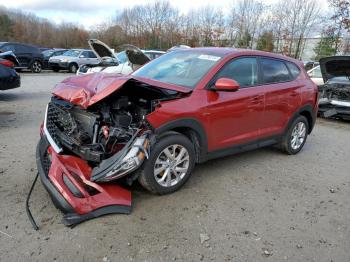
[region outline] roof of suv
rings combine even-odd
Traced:
[[[256,50],[249,49],[245,49],[229,47],[198,47],[196,48],[190,48],[186,49],[174,50],[175,51],[188,51],[195,50],[207,52],[211,52],[211,53],[220,55],[225,56],[232,54],[251,55],[273,57],[271,58],[281,59],[293,62],[299,65],[302,65],[302,61],[279,54],[268,52]]]

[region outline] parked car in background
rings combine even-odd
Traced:
[[[315,67],[319,65],[319,62],[313,61],[304,61],[303,64],[304,62],[304,67],[306,71],[308,71]]]
[[[16,72],[15,67],[19,64],[16,58],[12,52],[10,51],[4,53],[0,53],[0,90],[6,90],[15,88],[20,87],[20,75]]]
[[[0,58],[11,61],[13,63],[15,67],[18,67],[19,66],[19,62],[15,54],[11,51],[1,52],[0,50]]]
[[[324,82],[326,83],[320,88],[319,111],[319,114],[324,117],[332,117],[345,119],[350,121],[350,56],[334,56],[320,59],[320,66]]]
[[[129,74],[137,69],[141,66],[150,61],[164,54],[164,51],[152,50],[142,50],[135,46],[131,45],[124,45],[120,48],[125,50],[115,54],[114,51],[109,46],[102,42],[96,39],[90,39],[88,42],[92,50],[93,50],[97,57],[99,57],[101,62],[98,64],[90,64],[82,65],[77,72],[77,75],[81,75],[86,74],[99,72],[110,73]]]
[[[45,52],[44,51],[52,49],[53,48],[39,47],[39,49],[41,52]]]
[[[71,49],[58,56],[53,56],[49,58],[49,66],[53,71],[57,72],[61,70],[67,70],[72,73],[76,73],[78,69],[81,65],[88,64],[92,64],[92,65],[100,63],[100,59],[97,57],[93,51],[84,49]]]
[[[36,46],[26,44],[11,42],[0,42],[0,50],[3,52],[8,51],[12,51],[16,56],[19,62],[19,65],[15,68],[19,70],[24,69],[29,69],[33,72],[36,73],[40,73],[42,70],[43,60],[43,56],[39,48],[35,47]]]
[[[308,71],[307,72],[311,79],[316,85],[320,86],[324,84],[323,78],[322,75],[320,66],[318,66],[320,65],[316,66]]]
[[[56,49],[49,49],[42,52],[43,56],[43,68],[46,69],[50,69],[49,64],[49,59],[54,56],[59,56],[66,52],[68,50],[66,49],[58,49],[54,48]]]

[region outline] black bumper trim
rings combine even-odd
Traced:
[[[63,224],[66,226],[73,227],[85,221],[102,216],[112,214],[130,214],[132,209],[132,207],[130,206],[116,205],[111,205],[94,210],[86,214],[81,215],[74,213],[69,213],[64,216],[62,220]]]

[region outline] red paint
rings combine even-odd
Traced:
[[[315,112],[317,112],[317,95],[318,91],[317,87],[308,77],[300,61],[287,57],[275,54],[252,50],[246,50],[222,48],[209,48],[212,50],[226,55],[197,85],[190,95],[181,99],[162,102],[160,107],[147,116],[147,120],[156,128],[161,126],[166,123],[180,118],[194,118],[203,125],[208,139],[208,152],[213,151],[258,139],[274,135],[283,134],[288,123],[293,114],[301,107],[309,104],[313,106]],[[260,56],[285,60],[295,63],[301,71],[299,77],[295,80],[283,83],[263,85],[246,88],[242,88],[235,92],[218,91],[214,91],[206,89],[207,85],[219,70],[228,62],[242,56]]]
[[[253,140],[283,133],[292,115],[305,105],[312,105],[314,112],[317,112],[317,87],[308,77],[301,62],[284,56],[259,51],[228,48],[204,48],[213,52],[224,56],[207,74],[197,85],[193,90],[183,87],[164,83],[145,78],[136,78],[131,75],[125,76],[110,74],[93,74],[77,77],[71,77],[56,86],[54,94],[70,102],[86,108],[106,97],[120,88],[128,81],[135,80],[155,86],[179,91],[185,93],[193,93],[181,99],[161,102],[160,106],[147,116],[147,119],[153,127],[157,128],[170,121],[182,118],[194,118],[204,127],[208,140],[208,150],[211,151],[245,143]],[[215,91],[206,89],[207,85],[215,75],[227,62],[242,56],[265,57],[280,59],[292,62],[298,65],[301,71],[299,77],[295,80],[283,83],[263,85],[240,89],[235,92]],[[224,88],[234,85],[233,81],[222,80],[219,84]]]
[[[131,192],[115,184],[97,184],[90,181],[91,169],[85,161],[75,156],[63,155],[58,154],[49,146],[48,151],[51,156],[51,165],[48,177],[57,189],[69,203],[78,214],[82,215],[90,212],[96,209],[107,206],[116,205],[131,206]],[[75,197],[64,183],[63,178],[64,173],[79,190],[83,194],[84,198]],[[92,195],[84,188],[84,184],[94,187],[99,193]],[[75,179],[72,173],[75,173],[83,181],[83,184],[80,183]]]
[[[7,67],[12,68],[14,67],[14,63],[8,60],[4,59],[0,59],[0,64]]]
[[[125,76],[125,75],[102,73],[97,73],[93,74],[89,74],[82,76],[74,76],[66,79],[56,85],[53,91],[53,94],[73,104],[86,108],[92,105],[113,93],[122,87],[127,82],[131,80],[141,81],[142,82],[164,88],[184,92],[191,92],[188,88],[163,83],[149,79],[134,77],[130,75]]]
[[[239,85],[235,80],[227,78],[221,78],[216,81],[215,86],[216,89],[222,91],[236,91],[238,90],[240,86]]]

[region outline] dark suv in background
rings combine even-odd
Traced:
[[[4,52],[7,51],[12,51],[16,56],[19,62],[19,66],[15,68],[18,69],[29,69],[33,72],[36,73],[40,73],[42,69],[43,65],[43,56],[40,50],[36,47],[31,45],[19,43],[9,42],[0,42],[0,50]]]
[[[43,68],[46,69],[51,69],[49,65],[49,59],[54,56],[60,56],[64,54],[67,50],[68,49],[50,49],[42,51],[43,57]]]

